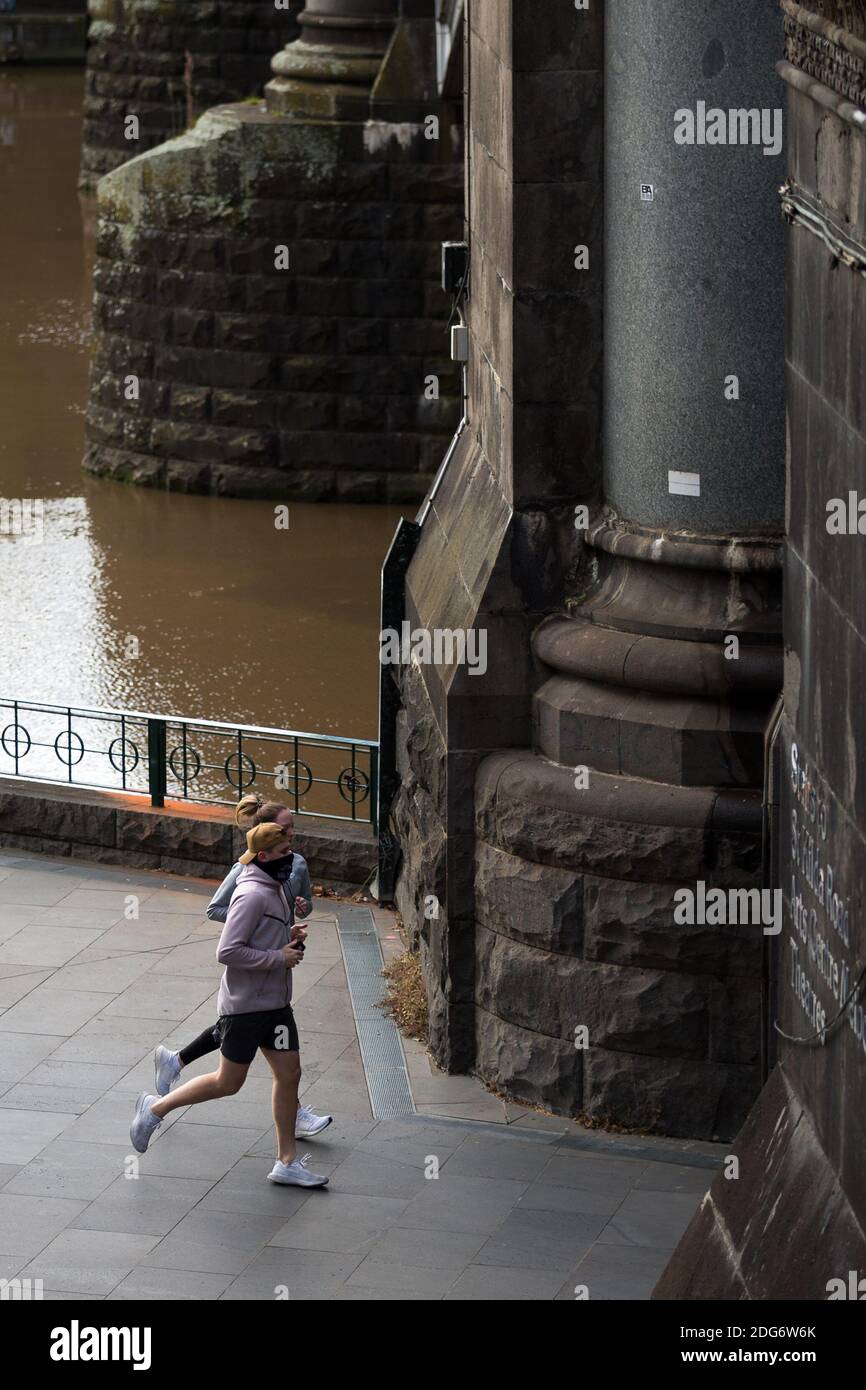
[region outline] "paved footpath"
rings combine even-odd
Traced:
[[[338,1118],[320,1139],[308,1142],[312,1167],[331,1176],[328,1190],[308,1191],[275,1187],[265,1180],[273,1155],[269,1071],[259,1056],[240,1094],[171,1114],[135,1172],[128,1132],[135,1096],[153,1085],[152,1052],[157,1043],[180,1047],[214,1019],[219,969],[213,953],[219,928],[203,915],[214,884],[0,850],[0,1278],[41,1278],[46,1299],[273,1299],[286,1287],[292,1300],[573,1300],[578,1285],[593,1299],[646,1299],[712,1177],[721,1147],[594,1133],[495,1099],[474,1078],[443,1076],[417,1043],[404,1044],[411,1094],[407,1113],[384,1119],[374,1117],[369,1096],[377,1093],[374,1053],[359,1047],[359,988],[348,988],[344,929],[367,910],[329,899],[316,899],[304,964],[295,973],[296,1012],[302,1040],[303,1101]],[[375,909],[375,927],[385,958],[400,949],[392,914]],[[188,1074],[212,1069],[213,1059],[204,1058]]]

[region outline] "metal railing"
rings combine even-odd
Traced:
[[[250,790],[286,804],[296,814],[336,820],[368,821],[378,833],[378,744],[370,741],[189,718],[0,699],[0,776],[88,789],[149,795],[152,806],[163,807],[167,799],[200,804],[231,806]],[[60,763],[64,774],[53,775]]]

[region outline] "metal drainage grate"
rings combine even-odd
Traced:
[[[365,908],[340,910],[337,923],[358,1038],[373,1115],[378,1119],[413,1115],[415,1111],[400,1037],[392,1019],[377,1006],[387,995],[381,972],[384,964],[372,912]]]

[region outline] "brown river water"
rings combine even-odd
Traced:
[[[90,253],[86,231],[93,210],[76,192],[83,78],[81,69],[0,70],[0,499],[42,499],[41,538],[28,526],[0,530],[0,702],[14,699],[138,711],[247,723],[366,739],[377,737],[379,569],[401,511],[398,507],[292,504],[288,532],[274,529],[274,503],[169,495],[90,478],[81,472],[89,347]]]

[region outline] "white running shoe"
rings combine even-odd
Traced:
[[[334,1118],[330,1115],[317,1115],[314,1111],[302,1105],[298,1105],[295,1134],[296,1138],[305,1138],[314,1137],[319,1134],[329,1126]]]
[[[134,1118],[130,1131],[130,1137],[133,1145],[138,1152],[143,1153],[147,1150],[150,1139],[161,1123],[161,1118],[155,1115],[152,1110],[152,1106],[157,1100],[158,1096],[141,1093],[137,1099]]]
[[[161,1098],[167,1095],[182,1069],[179,1054],[160,1045],[155,1050],[154,1057],[155,1079],[155,1090]]]
[[[296,1159],[290,1164],[286,1164],[279,1160],[276,1161],[273,1169],[268,1176],[268,1180],[275,1183],[287,1185],[296,1185],[304,1187],[325,1187],[329,1181],[327,1176],[318,1175],[309,1171],[306,1165],[310,1155],[306,1155],[301,1159]]]

